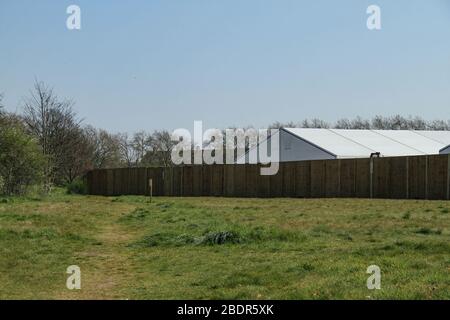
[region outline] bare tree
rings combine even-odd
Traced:
[[[331,126],[325,121],[321,120],[317,118],[314,118],[310,120],[308,119],[303,120],[300,124],[300,127],[305,128],[328,128]]]
[[[45,167],[44,174],[46,181],[47,191],[52,183],[69,182],[73,180],[74,171],[80,171],[69,167],[73,166],[79,166],[80,161],[86,160],[81,158],[86,155],[80,151],[85,142],[80,127],[81,120],[78,119],[73,109],[73,101],[66,99],[59,99],[52,89],[42,82],[36,81],[29,98],[25,100],[24,107],[24,120],[31,134],[36,137],[42,149],[43,154],[47,160]]]
[[[80,177],[89,170],[93,168],[92,156],[93,152],[93,148],[87,136],[83,130],[80,128],[77,130],[74,129],[67,133],[65,143],[62,143],[56,150],[58,157],[56,161],[56,170],[58,182],[69,183],[73,182],[76,178]]]
[[[297,127],[297,125],[293,122],[292,121],[285,123],[277,121],[269,125],[268,129],[279,129],[283,127],[288,128]]]
[[[352,128],[352,124],[350,120],[346,118],[345,118],[338,120],[334,126],[334,128],[339,129],[350,129]]]
[[[436,120],[429,122],[428,125],[427,124],[429,130],[450,130],[450,121],[438,120]]]
[[[135,159],[136,166],[139,165],[145,165],[144,160],[144,158],[147,153],[148,152],[152,150],[153,137],[149,134],[144,131],[139,131],[133,135],[133,137],[131,141],[131,147],[133,148],[133,152]]]
[[[294,127],[311,128],[325,128],[348,129],[368,129],[391,130],[450,130],[450,121],[439,120],[427,121],[418,116],[414,117],[410,116],[407,117],[399,115],[388,117],[378,115],[370,119],[365,119],[359,116],[352,119],[344,118],[331,125],[323,120],[317,119],[311,119],[313,120],[306,119],[300,122],[296,125],[292,122],[285,123],[277,122],[272,123],[268,128]]]
[[[124,162],[127,167],[132,167],[136,166],[137,160],[136,154],[132,142],[127,133],[119,133],[117,136],[118,141],[119,151],[122,161]]]
[[[411,129],[420,130],[426,130],[427,128],[427,126],[426,121],[421,118],[417,116],[415,117],[410,119],[409,122],[410,123],[409,126]]]
[[[151,145],[151,151],[147,152],[146,157],[145,155],[144,161],[149,164],[154,165],[158,165],[166,167],[172,166],[171,153],[173,148],[177,143],[171,140],[171,134],[167,131],[163,130],[161,131],[156,131],[152,134]]]
[[[91,126],[87,126],[84,130],[86,136],[92,149],[91,160],[94,168],[107,168],[116,167],[120,166],[121,158],[120,151],[119,138],[115,135],[109,133],[105,130],[101,129],[97,129]]]

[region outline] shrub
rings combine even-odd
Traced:
[[[44,161],[44,157],[38,144],[32,137],[28,135],[20,124],[3,119],[0,119],[0,193],[7,195],[17,195],[24,194],[30,185],[41,183]]]
[[[71,182],[66,185],[67,193],[70,194],[87,194],[87,189],[86,185],[82,179],[80,178],[78,178]]]

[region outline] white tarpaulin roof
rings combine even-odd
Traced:
[[[450,131],[425,131],[403,130],[358,130],[336,129],[285,128],[282,129],[312,144],[333,154],[338,158],[361,157],[368,157],[371,153],[380,152],[381,156],[400,156],[438,154],[440,150],[450,144]]]

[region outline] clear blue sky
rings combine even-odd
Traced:
[[[5,101],[9,110],[20,110],[23,97],[27,95],[36,77],[53,86],[58,95],[75,99],[77,112],[86,122],[115,132],[159,129],[192,128],[193,120],[204,120],[204,127],[219,127],[253,125],[264,126],[274,121],[298,121],[304,118],[318,117],[330,121],[343,117],[402,114],[420,115],[428,119],[450,119],[450,0],[341,0],[337,1],[263,0],[170,0],[124,1],[80,0],[66,1],[44,0],[0,0],[0,92],[5,93]],[[375,3],[382,8],[382,31],[369,31],[366,27],[366,7]],[[71,4],[80,5],[82,12],[82,31],[66,30],[66,7]]]

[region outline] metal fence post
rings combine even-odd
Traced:
[[[450,153],[448,156],[447,176],[447,200],[450,200]]]
[[[428,156],[425,156],[425,199],[428,199]]]
[[[373,157],[371,157],[370,160],[370,198],[373,198],[373,176],[374,168]]]
[[[406,199],[409,199],[409,157],[406,157]]]

